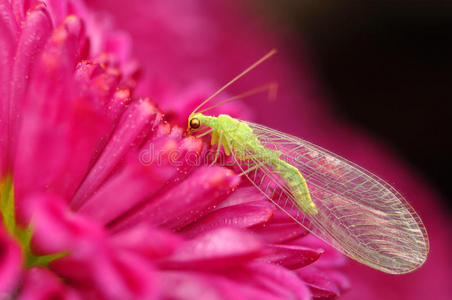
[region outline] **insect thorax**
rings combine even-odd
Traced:
[[[199,119],[202,124],[218,132],[218,133],[222,131],[228,135],[232,134],[236,131],[241,127],[240,121],[231,117],[227,115],[222,114],[217,117],[209,116],[204,115],[200,113],[193,115],[193,118]]]
[[[192,116],[194,118],[198,118],[202,124],[214,130],[218,137],[221,133],[223,141],[226,141],[226,144],[230,145],[239,159],[243,159],[251,153],[265,159],[265,160],[273,162],[279,160],[280,152],[270,150],[262,145],[246,122],[230,117],[229,115],[221,114],[218,117],[208,116],[199,113]]]

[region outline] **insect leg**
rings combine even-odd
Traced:
[[[200,138],[208,134],[209,134],[215,130],[213,129],[211,129],[207,131],[200,134],[196,136],[196,138]]]
[[[219,155],[220,150],[222,143],[223,135],[223,131],[221,130],[219,134],[218,145],[217,147],[214,161],[211,164],[211,166],[215,164],[217,162]]]
[[[245,175],[253,171],[254,170],[255,170],[264,165],[263,163],[258,163],[260,164],[257,164],[254,166],[244,171],[237,175],[241,176],[244,175]]]

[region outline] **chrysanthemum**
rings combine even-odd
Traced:
[[[334,298],[348,286],[347,279],[334,269],[343,265],[343,257],[317,240],[279,211],[230,168],[199,164],[207,150],[207,145],[193,137],[184,137],[183,130],[173,123],[187,115],[183,107],[177,115],[167,116],[149,99],[135,96],[134,87],[139,79],[136,65],[129,57],[130,43],[127,35],[113,30],[108,22],[96,17],[78,1],[14,1],[0,0],[0,180],[1,184],[0,269],[0,298],[9,296],[21,299],[289,299]],[[189,103],[208,93],[206,87],[200,83],[185,100]]]
[[[446,209],[439,204],[441,198],[425,177],[421,176],[389,147],[358,126],[343,119],[328,103],[329,93],[315,69],[316,56],[307,40],[303,42],[299,32],[294,32],[280,23],[272,22],[262,10],[262,1],[142,0],[129,0],[125,6],[123,0],[94,0],[87,3],[100,11],[106,11],[116,19],[117,25],[126,30],[132,38],[134,55],[139,61],[143,71],[134,93],[152,96],[169,119],[186,126],[186,117],[181,112],[189,112],[217,88],[272,47],[278,47],[280,54],[264,64],[257,70],[229,89],[233,95],[276,79],[280,85],[277,102],[267,102],[258,97],[244,101],[243,105],[254,104],[259,109],[243,110],[236,106],[229,110],[224,106],[211,113],[249,114],[238,116],[242,119],[255,121],[314,142],[357,163],[393,184],[419,212],[428,230],[431,246],[429,258],[423,267],[407,275],[395,276],[376,271],[358,263],[349,263],[344,270],[352,283],[352,288],[342,295],[340,299],[445,299],[449,299],[452,260],[450,254],[452,242],[450,218]],[[279,6],[272,13],[282,12],[279,1],[272,1],[272,6]],[[325,252],[312,266],[318,265],[329,252]]]

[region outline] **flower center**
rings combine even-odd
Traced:
[[[4,226],[11,236],[15,238],[22,250],[22,254],[25,259],[25,267],[41,266],[45,267],[54,260],[66,255],[68,254],[64,252],[47,255],[35,255],[32,251],[30,244],[33,232],[30,225],[25,227],[22,226],[16,222],[15,214],[14,193],[14,188],[11,175],[7,175],[4,179],[0,180],[0,205],[1,217],[0,222],[3,222]]]

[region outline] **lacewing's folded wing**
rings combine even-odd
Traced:
[[[246,122],[263,145],[273,150],[281,152],[281,159],[296,167],[306,180],[312,199],[318,210],[317,215],[304,214],[297,204],[292,194],[278,172],[269,167],[257,153],[253,153],[250,149],[240,150],[246,154],[246,160],[240,160],[234,155],[237,164],[254,185],[276,205],[296,221],[317,236],[351,258],[376,269],[393,274],[407,273],[419,267],[425,262],[429,249],[427,233],[419,216],[401,195],[388,184],[368,171],[322,148],[293,136],[279,132],[261,125]]]

